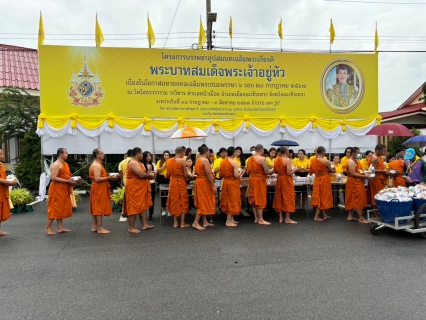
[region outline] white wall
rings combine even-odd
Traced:
[[[59,138],[52,138],[45,136],[42,137],[42,153],[45,155],[49,155],[56,154],[58,148],[63,148],[67,149],[68,153],[73,154],[91,154],[94,148],[98,148],[98,138],[95,139],[87,137],[77,130],[77,135],[71,135],[67,134]]]

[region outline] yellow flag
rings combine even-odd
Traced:
[[[98,22],[97,15],[96,13],[96,17],[95,34],[95,38],[96,46],[99,47],[100,47],[104,40],[104,37],[100,26]]]
[[[146,35],[150,46],[154,45],[156,40],[154,32],[149,18],[148,16],[148,30]]]
[[[330,34],[330,44],[333,44],[335,36],[335,32],[334,27],[332,21],[332,19],[330,19],[330,26],[329,30]]]
[[[233,37],[233,25],[232,16],[230,17],[229,28],[229,35],[232,40]]]
[[[377,28],[377,24],[376,26],[375,37],[375,46],[374,50],[377,55],[378,51],[377,49],[379,46],[379,40]]]
[[[283,39],[282,23],[282,19],[281,19],[279,24],[278,25],[278,34],[281,40],[282,39]]]
[[[38,37],[38,50],[42,44],[43,46],[44,44],[45,36],[42,15],[41,10],[40,12],[39,26]]]
[[[202,50],[203,45],[205,44],[207,39],[206,34],[202,23],[201,16],[200,18],[200,25],[198,41],[198,45],[201,50]]]

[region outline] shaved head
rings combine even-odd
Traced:
[[[263,152],[264,148],[263,145],[259,144],[258,143],[255,147],[255,151],[258,152]]]

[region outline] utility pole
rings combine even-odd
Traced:
[[[211,12],[211,0],[206,0],[206,11],[207,31],[207,50],[212,50],[212,28],[213,22],[216,22],[217,14],[218,13],[215,13]]]

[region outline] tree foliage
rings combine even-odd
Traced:
[[[392,138],[388,143],[388,150],[389,154],[394,155],[398,152],[408,148],[403,145],[404,142],[410,138],[411,137],[392,137]],[[421,133],[420,131],[413,127],[410,131],[414,134],[414,136],[420,135]],[[414,148],[417,154],[420,155],[421,153],[419,149],[418,148]]]
[[[0,143],[15,137],[19,137],[22,138],[28,132],[35,132],[37,128],[38,115],[40,111],[39,107],[35,104],[39,101],[39,97],[31,96],[26,90],[18,88],[6,87],[0,94]]]
[[[39,179],[41,171],[41,141],[38,135],[32,130],[24,135],[22,142],[22,148],[20,156],[20,162],[16,169],[16,174],[19,181],[22,186],[30,189],[37,190],[39,187]]]

